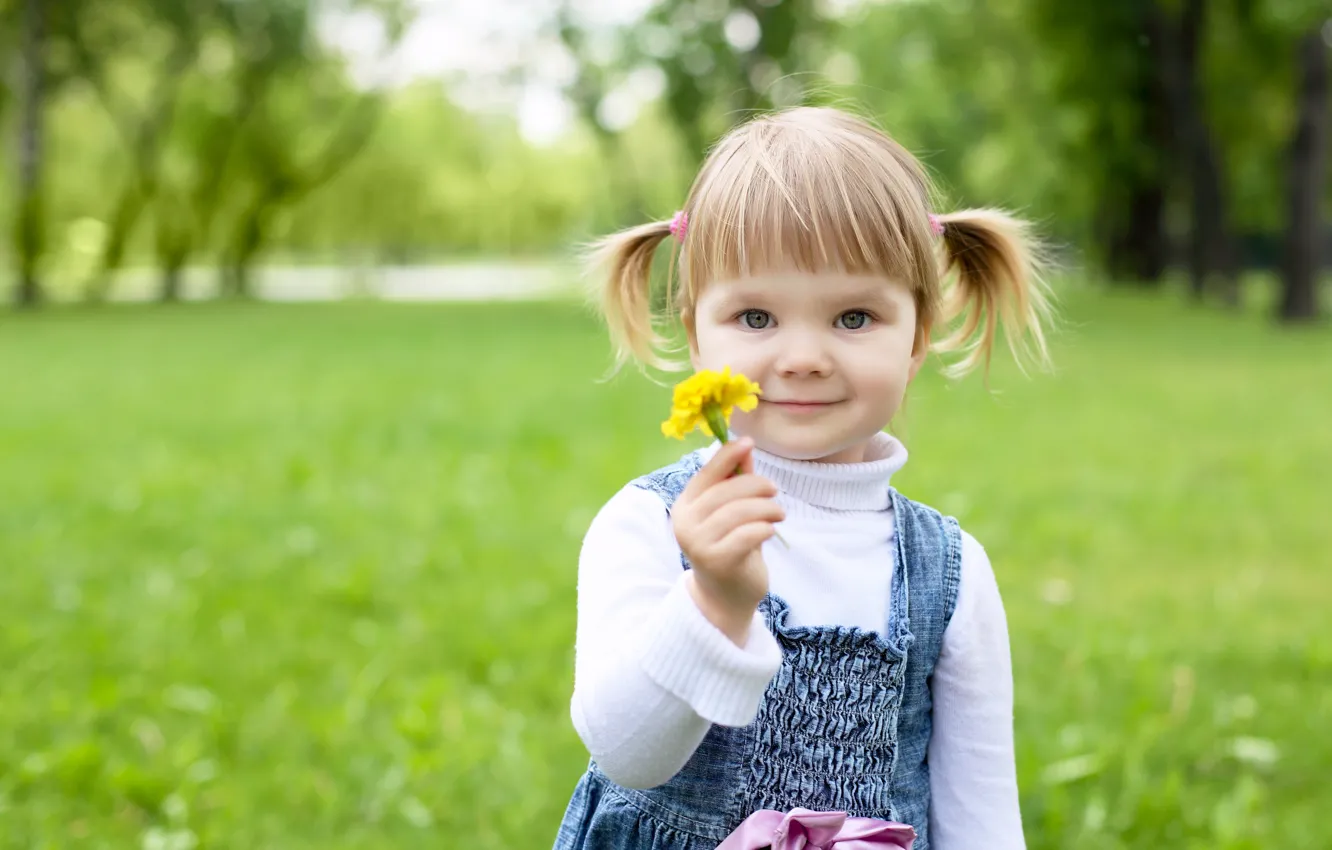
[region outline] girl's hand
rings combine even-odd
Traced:
[[[754,612],[769,588],[767,572],[759,546],[775,534],[774,524],[784,519],[784,512],[774,499],[778,489],[770,480],[753,474],[752,439],[742,438],[724,444],[711,460],[696,473],[675,502],[671,513],[673,530],[678,544],[693,566],[687,581],[688,591],[705,616],[737,645],[744,644]]]

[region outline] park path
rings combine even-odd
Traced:
[[[254,295],[265,301],[325,301],[359,297],[396,301],[461,301],[531,299],[573,295],[577,274],[571,264],[557,261],[531,262],[494,262],[480,261],[427,266],[393,266],[356,268],[344,266],[274,266],[259,268],[253,271]],[[120,301],[141,301],[155,299],[161,281],[156,271],[149,269],[124,272],[117,280],[111,298]],[[211,268],[188,269],[183,278],[183,297],[188,300],[207,300],[216,294],[217,272]]]

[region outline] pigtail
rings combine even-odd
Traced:
[[[1024,222],[994,210],[968,210],[936,216],[946,253],[944,275],[952,280],[944,293],[942,318],[947,324],[962,319],[951,335],[934,345],[937,350],[962,352],[962,359],[946,369],[950,376],[959,377],[983,362],[987,373],[1000,323],[1010,349],[1022,368],[1030,361],[1043,368],[1050,365],[1044,329],[1052,317],[1050,294],[1039,274],[1040,253]]]
[[[617,369],[629,360],[636,360],[645,365],[666,369],[672,366],[657,354],[665,342],[656,331],[651,288],[651,269],[656,250],[662,241],[671,234],[671,222],[659,221],[624,230],[604,238],[593,245],[589,258],[591,266],[601,281],[599,305],[614,344]],[[667,292],[667,304],[672,302],[672,293]]]

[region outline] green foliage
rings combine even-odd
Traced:
[[[1063,141],[1079,130],[1083,118],[1073,110],[1055,111],[1051,68],[1031,58],[1040,48],[1018,2],[975,3],[958,0],[945,3],[885,4],[866,8],[845,20],[836,44],[842,52],[831,61],[833,76],[833,97],[868,110],[885,128],[922,159],[943,188],[948,205],[993,204],[1017,209],[1042,220],[1045,228],[1067,239],[1083,235],[1074,227],[1087,218],[1091,188],[1087,180],[1066,180],[1070,164],[1063,154]]]
[[[45,173],[77,176],[68,182],[80,196],[91,186],[93,197],[68,198],[54,185],[47,223],[58,236],[73,226],[92,247],[77,252],[98,255],[91,273],[84,258],[62,256],[59,236],[53,266],[62,272],[75,265],[79,271],[58,285],[66,290],[91,283],[90,294],[100,295],[108,276],[128,259],[142,261],[151,250],[165,268],[178,268],[201,251],[246,266],[270,235],[279,209],[293,205],[351,161],[371,134],[378,96],[355,87],[341,58],[317,38],[316,23],[329,10],[319,0],[268,0],[262,3],[230,3],[217,0],[126,0],[112,3],[58,4],[41,47],[42,60],[51,81],[42,113],[71,119],[68,127],[57,118],[45,152]],[[396,38],[405,23],[405,6],[397,0],[378,0],[363,5],[383,17],[389,37]],[[101,156],[86,160],[61,155],[64,147],[119,147],[118,168],[100,171]],[[151,215],[158,225],[149,233],[140,224]]]
[[[123,0],[86,2],[51,7],[47,164],[48,286],[62,294],[96,291],[100,273],[121,266],[245,265],[263,258],[408,262],[452,255],[550,253],[614,227],[669,213],[684,195],[697,162],[721,131],[757,110],[799,102],[836,102],[869,113],[924,159],[942,185],[947,205],[1002,204],[1037,220],[1054,242],[1083,250],[1094,266],[1123,234],[1135,186],[1144,181],[1167,184],[1166,226],[1178,241],[1190,228],[1177,168],[1164,155],[1161,129],[1144,120],[1141,100],[1157,59],[1154,28],[1182,3],[1146,0],[1080,6],[1057,0],[961,0],[853,4],[834,14],[834,4],[748,0],[659,0],[634,24],[607,28],[561,3],[547,23],[546,37],[569,48],[577,70],[567,91],[581,120],[574,133],[550,148],[528,144],[511,115],[462,109],[447,87],[432,79],[381,92],[367,89],[314,30],[322,0]],[[1291,45],[1326,10],[1313,0],[1214,0],[1201,47],[1203,111],[1216,141],[1237,230],[1270,236],[1284,226],[1283,160],[1293,121]],[[657,73],[662,93],[628,126],[607,124],[602,106],[627,80]],[[410,19],[409,5],[399,0],[357,0],[396,38]],[[0,226],[12,229],[13,168],[0,171]],[[0,88],[0,129],[17,132],[9,90]],[[0,21],[14,22],[18,3],[0,0]],[[0,26],[0,46],[17,47],[14,26]]]
[[[631,36],[637,55],[659,67],[666,79],[664,102],[690,157],[700,159],[710,140],[755,111],[797,105],[803,100],[806,81],[800,74],[816,59],[828,26],[811,0],[776,3],[747,0],[716,2],[712,0],[667,0],[656,4]]]
[[[398,847],[466,839],[478,850],[547,845],[586,757],[569,723],[577,548],[594,511],[630,478],[680,454],[657,430],[669,393],[633,375],[602,385],[609,352],[601,328],[575,304],[419,305],[215,306],[171,310],[61,311],[6,321],[0,337],[0,380],[10,397],[0,424],[0,599],[0,847]],[[1329,846],[1325,769],[1332,760],[1326,504],[1332,341],[1326,334],[1279,334],[1254,318],[1196,313],[1172,302],[1070,293],[1068,329],[1056,341],[1057,376],[1023,379],[1000,367],[988,395],[978,380],[950,386],[930,372],[916,386],[898,429],[913,452],[898,486],[954,515],[988,547],[1004,594],[1014,647],[1020,782],[1030,848],[1245,850]]]
[[[525,144],[511,120],[473,116],[451,103],[437,84],[422,83],[399,92],[390,102],[365,150],[321,192],[293,211],[283,241],[295,251],[365,256],[387,262],[401,262],[461,253],[507,254],[565,249],[576,236],[608,223],[599,206],[613,201],[604,191],[601,163],[591,148],[576,141],[559,148],[536,152]]]

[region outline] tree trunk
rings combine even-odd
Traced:
[[[1190,190],[1190,227],[1187,255],[1192,294],[1200,300],[1215,283],[1220,294],[1230,303],[1238,303],[1238,252],[1229,225],[1229,215],[1220,154],[1204,115],[1200,78],[1200,48],[1206,28],[1207,0],[1186,0],[1177,23],[1168,19],[1168,14],[1157,2],[1154,11],[1166,91],[1170,101],[1178,161],[1186,171]]]
[[[1162,281],[1168,264],[1169,246],[1166,230],[1167,178],[1168,170],[1167,153],[1169,146],[1169,106],[1159,68],[1149,68],[1139,82],[1137,96],[1141,127],[1145,137],[1157,153],[1138,180],[1128,199],[1127,206],[1128,222],[1123,232],[1127,243],[1121,248],[1126,266],[1124,273],[1143,286],[1154,286]]]
[[[1222,295],[1230,303],[1238,303],[1236,254],[1228,225],[1228,213],[1218,153],[1203,113],[1199,58],[1200,46],[1205,30],[1207,0],[1186,0],[1180,23],[1181,93],[1180,108],[1190,172],[1192,219],[1189,254],[1189,262],[1193,293],[1197,299],[1204,296],[1214,275]]]
[[[253,296],[251,271],[254,261],[259,253],[269,229],[270,212],[274,204],[279,203],[282,195],[261,194],[239,218],[237,229],[229,250],[224,257],[219,292],[233,298],[247,299]]]
[[[1142,26],[1158,49],[1155,53],[1145,52],[1138,63],[1131,90],[1133,115],[1136,133],[1141,142],[1135,156],[1114,166],[1114,176],[1104,190],[1103,231],[1106,248],[1106,266],[1112,280],[1129,282],[1146,287],[1160,285],[1169,264],[1169,242],[1166,226],[1166,210],[1171,173],[1170,162],[1172,120],[1165,68],[1159,45],[1170,35],[1163,19],[1157,12],[1154,0],[1138,3]]]
[[[244,298],[250,292],[248,271],[243,264],[228,252],[222,256],[219,269],[217,291],[218,297],[233,298]]]
[[[253,209],[245,219],[240,229],[240,235],[237,241],[233,258],[233,296],[246,299],[253,297],[252,278],[251,273],[254,263],[270,230],[270,207],[264,202]]]
[[[181,300],[183,284],[183,271],[193,251],[192,228],[188,209],[177,209],[164,204],[158,204],[158,215],[162,217],[157,224],[157,256],[162,277],[157,299],[164,304]]]
[[[1329,119],[1329,77],[1327,51],[1320,25],[1315,25],[1300,39],[1297,56],[1297,122],[1288,153],[1287,168],[1288,219],[1283,252],[1283,287],[1278,316],[1285,321],[1312,320],[1318,315],[1318,289],[1322,255],[1322,222],[1320,214],[1322,191],[1328,177]]]
[[[1163,278],[1168,258],[1168,246],[1164,225],[1164,217],[1166,196],[1165,187],[1159,181],[1144,180],[1143,185],[1131,188],[1128,198],[1115,202],[1105,214],[1109,220],[1108,225],[1106,266],[1112,280],[1129,282],[1142,287],[1157,286]]]
[[[125,187],[110,218],[108,233],[96,273],[85,292],[85,299],[92,304],[105,301],[113,289],[115,276],[121,267],[130,236],[144,206],[145,197],[139,188],[137,179],[131,178],[131,185]]]
[[[179,301],[181,297],[184,261],[184,255],[177,257],[173,256],[164,258],[162,270],[162,283],[159,295],[159,301],[163,303],[173,303]]]
[[[18,159],[18,206],[15,236],[19,263],[19,278],[15,301],[19,307],[35,307],[42,299],[42,290],[37,267],[44,248],[44,201],[41,177],[43,145],[44,67],[43,43],[44,39],[43,0],[25,0],[23,11],[22,57],[19,90],[21,105]]]

